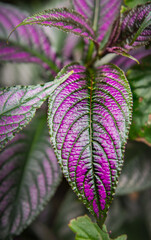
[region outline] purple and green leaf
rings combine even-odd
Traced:
[[[13,138],[15,134],[28,124],[35,114],[37,108],[40,108],[42,104],[54,90],[56,87],[60,85],[60,83],[66,79],[71,73],[69,73],[69,75],[62,75],[61,78],[59,73],[55,81],[47,83],[43,85],[29,86],[18,86],[5,88],[1,88],[0,91],[0,149],[1,149],[5,146],[7,142]],[[61,74],[65,71],[63,70],[62,69]]]
[[[93,28],[97,35],[97,41],[100,43],[104,39],[108,32],[109,31],[111,30],[112,25],[119,14],[122,1],[120,0],[111,0],[113,1],[107,0],[108,1],[100,0],[71,0],[73,3],[74,8],[83,16],[91,21],[93,25]]]
[[[52,98],[49,99],[49,112],[48,121],[52,143],[57,157],[59,161],[65,176],[68,180],[73,189],[81,200],[85,203],[90,212],[101,222],[103,222],[113,197],[123,162],[123,156],[124,148],[127,138],[131,119],[132,97],[129,85],[122,70],[113,65],[106,65],[99,67],[95,70],[87,69],[83,66],[77,64],[66,67],[66,72],[75,71],[72,75],[54,91]]]
[[[47,26],[51,27],[55,27],[64,31],[73,33],[79,36],[95,41],[94,38],[95,38],[94,33],[91,27],[89,22],[85,20],[85,18],[77,12],[71,9],[63,8],[59,8],[61,9],[50,9],[44,11],[33,15],[33,16],[27,18],[18,25],[15,29],[20,26],[28,25],[34,25],[34,24]]]
[[[17,134],[13,140],[8,143],[5,149],[0,152],[0,234],[0,239],[11,239],[12,236],[20,234],[20,232],[29,225],[44,207],[47,202],[54,193],[60,181],[61,172],[54,153],[51,147],[47,127],[46,114],[42,113],[25,129],[21,133]]]
[[[122,56],[116,56],[112,61],[112,63],[116,65],[121,68],[122,68],[122,70],[126,71],[131,67],[134,65],[135,65],[135,61],[132,60],[128,58],[126,58]],[[142,59],[147,56],[150,55],[151,55],[151,49],[147,49],[143,47],[139,48],[134,50],[132,50],[128,53],[140,62],[140,64],[142,63]]]
[[[121,22],[120,31],[120,32],[117,40],[112,43],[112,46],[119,46],[129,50],[142,46],[149,45],[151,42],[151,1],[147,3],[142,5],[138,5],[138,6],[134,8],[124,12],[121,17],[121,19],[118,19],[117,22]],[[117,31],[114,35],[118,35]]]
[[[19,62],[17,63],[24,62],[31,62],[39,64],[45,68],[45,69],[50,70],[55,75],[61,67],[61,63],[53,49],[51,43],[46,34],[39,26],[23,26],[18,29],[14,33],[9,40],[7,45],[6,41],[10,33],[19,23],[23,21],[27,16],[24,12],[10,5],[6,5],[1,3],[0,6],[0,23],[1,21],[0,28],[0,61],[4,61]]]

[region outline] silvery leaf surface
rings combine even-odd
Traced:
[[[62,168],[63,172],[73,189],[81,200],[85,203],[90,212],[101,222],[106,217],[106,213],[111,203],[114,194],[118,179],[123,163],[123,156],[124,148],[127,138],[131,118],[132,96],[128,82],[122,70],[113,65],[103,65],[94,70],[85,68],[77,63],[66,68],[66,72],[73,71],[75,72],[54,91],[53,96],[49,100],[48,124],[49,124],[51,140],[57,157]]]

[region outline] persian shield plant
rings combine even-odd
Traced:
[[[0,92],[0,196],[0,239],[9,239],[21,233],[23,229],[27,227],[40,212],[53,194],[60,182],[61,170],[73,190],[95,218],[97,223],[92,223],[88,217],[79,218],[70,222],[70,228],[77,234],[75,239],[110,239],[104,223],[115,192],[120,174],[123,166],[125,146],[128,137],[132,115],[132,94],[129,81],[125,74],[126,70],[144,57],[150,54],[149,46],[151,42],[151,2],[130,7],[122,7],[122,0],[72,0],[70,8],[58,8],[45,10],[29,17],[22,11],[10,5],[0,4],[0,62],[32,63],[39,64],[43,78],[41,84],[25,86],[17,85],[18,86],[1,87]],[[40,26],[54,27],[71,34],[66,39],[60,53],[56,53],[47,34]],[[134,120],[132,124],[132,138],[144,138],[142,128],[145,124],[135,124],[135,117],[137,113],[134,108]],[[80,57],[78,61],[74,54],[76,47],[80,45]],[[69,41],[73,34],[78,36],[74,42]],[[103,64],[103,60],[107,55],[107,63]],[[133,78],[132,72],[128,75],[128,79]],[[116,239],[127,239],[124,235]],[[133,82],[132,90],[137,87]],[[112,60],[109,53],[114,53]],[[43,104],[48,98],[48,103]]]

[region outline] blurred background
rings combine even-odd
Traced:
[[[111,237],[113,238],[125,233],[128,235],[128,240],[151,240],[151,148],[144,143],[129,141],[127,146],[124,166],[117,190],[106,221],[108,231],[111,232]],[[15,240],[74,240],[74,235],[69,228],[68,224],[71,219],[86,214],[90,215],[87,211],[82,203],[77,198],[70,188],[68,184],[63,177],[60,185],[52,199],[48,203],[43,211],[36,219],[20,236],[15,238]],[[0,77],[1,75],[0,86],[11,85],[21,83],[25,85],[28,84],[37,82],[41,82],[41,78],[44,74],[34,65],[26,64],[22,64],[22,68],[18,68],[18,64],[0,64]],[[69,4],[68,0],[3,0],[2,2],[14,5],[29,12],[29,14],[40,11],[44,9],[51,8],[55,6],[68,6]],[[54,43],[54,47],[58,52],[62,45],[62,41],[65,37],[64,33],[58,33],[57,31],[58,37],[56,42],[54,37],[51,33],[52,42]],[[24,69],[26,73],[25,75],[21,69]]]

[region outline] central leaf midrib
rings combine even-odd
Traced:
[[[92,174],[94,186],[96,198],[97,199],[97,203],[99,211],[99,212],[101,211],[99,201],[99,195],[96,185],[97,185],[96,182],[94,167],[94,166],[93,162],[94,164],[93,149],[93,111],[92,106],[93,98],[92,100],[93,96],[93,90],[94,78],[93,74],[94,74],[93,70],[89,70],[89,77],[88,81],[89,87],[89,94],[90,98],[89,107],[89,117],[90,115],[89,124],[89,135],[90,147],[90,151],[91,157],[90,155],[91,161]]]
[[[28,144],[28,149],[27,153],[25,157],[26,161],[24,161],[24,163],[22,167],[20,178],[19,185],[17,189],[14,203],[14,207],[13,207],[11,212],[10,213],[10,225],[8,229],[8,234],[11,234],[11,231],[13,226],[14,220],[14,215],[15,217],[17,212],[16,209],[18,206],[18,201],[20,201],[20,195],[22,191],[22,187],[24,184],[24,179],[26,178],[26,174],[28,167],[30,163],[30,157],[32,154],[35,144],[39,138],[39,137],[43,131],[45,125],[44,122],[44,118],[42,118],[39,123],[36,129],[33,134],[33,138],[31,140]]]

